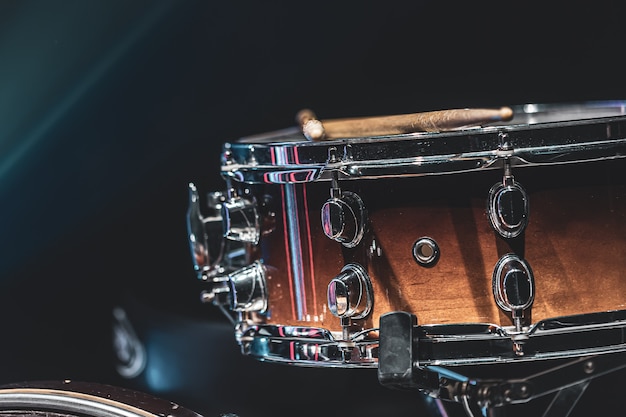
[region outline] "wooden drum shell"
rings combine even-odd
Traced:
[[[284,185],[273,184],[263,185],[260,192],[271,195],[276,216],[275,229],[260,241],[260,256],[267,268],[268,303],[267,324],[320,327],[335,331],[340,330],[339,319],[330,313],[326,299],[327,285],[346,263],[356,262],[365,267],[372,281],[374,301],[372,314],[354,324],[364,329],[377,327],[380,315],[393,311],[407,311],[416,315],[420,324],[490,323],[502,326],[512,325],[510,314],[502,312],[495,302],[492,290],[492,275],[497,261],[506,253],[514,253],[527,261],[534,274],[535,298],[528,322],[532,323],[561,316],[618,310],[626,307],[626,280],[621,276],[626,267],[626,159],[609,159],[600,161],[513,168],[514,180],[523,186],[529,198],[529,222],[524,234],[514,239],[501,238],[493,229],[488,221],[487,202],[490,187],[502,180],[502,171],[497,169],[453,174],[340,181],[341,189],[357,193],[366,205],[368,221],[364,238],[356,248],[347,248],[325,236],[320,222],[320,209],[329,195],[330,183],[326,181]],[[413,244],[421,237],[431,237],[440,247],[440,258],[434,266],[424,267],[417,264],[412,255]],[[286,206],[285,190],[288,186],[296,206]],[[299,236],[298,256],[293,257],[293,236]]]

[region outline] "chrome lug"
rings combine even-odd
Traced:
[[[257,244],[261,235],[260,228],[260,220],[255,201],[248,200],[242,197],[234,196],[223,203],[221,209],[223,221],[223,234],[225,238],[230,240],[247,243]]]
[[[331,313],[337,317],[344,319],[345,318],[358,319],[366,317],[371,311],[373,302],[373,293],[370,279],[364,268],[360,264],[352,263],[343,267],[340,274],[333,278],[329,284],[327,292],[328,304]]]

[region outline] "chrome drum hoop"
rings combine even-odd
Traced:
[[[510,121],[479,128],[433,133],[415,133],[386,136],[349,138],[331,141],[309,142],[296,127],[246,138],[223,145],[222,176],[244,183],[296,183],[331,180],[334,172],[338,174],[340,179],[356,179],[447,174],[501,168],[503,159],[509,160],[513,166],[532,166],[570,163],[626,157],[626,101],[576,103],[513,106],[515,117]],[[330,151],[337,155],[336,162],[329,162]]]
[[[270,325],[253,325],[238,333],[237,340],[241,346],[242,353],[262,361],[285,363],[298,366],[311,367],[371,368],[376,368],[378,363],[378,334],[377,329],[370,329],[354,334],[348,344],[351,345],[351,349],[347,350],[345,341],[338,340],[331,332],[325,329],[310,327]]]
[[[484,323],[477,323],[416,326],[416,337],[413,344],[419,366],[454,366],[488,364],[498,364],[555,359],[575,358],[595,354],[602,354],[626,351],[626,310],[613,311],[553,318],[541,321],[517,333],[513,327],[505,327]],[[240,331],[237,338],[244,354],[263,361],[284,363],[308,367],[376,368],[378,364],[379,344],[379,329],[368,329],[354,335],[349,342],[354,346],[350,351],[345,349],[346,342],[338,339],[328,330],[318,328],[271,325],[252,325]],[[524,355],[515,355],[513,343],[524,343]]]

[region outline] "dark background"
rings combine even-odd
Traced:
[[[318,415],[318,410],[368,410],[373,413],[402,415],[419,411],[423,401],[414,393],[397,393],[378,386],[375,373],[292,369],[253,362],[239,356],[231,330],[214,308],[198,303],[200,287],[192,270],[186,234],[187,183],[194,182],[203,193],[224,188],[218,172],[221,144],[239,137],[291,126],[297,111],[309,106],[322,118],[391,114],[461,107],[626,98],[622,61],[626,29],[619,3],[487,2],[414,1],[390,2],[299,2],[124,0],[0,0],[0,323],[0,383],[71,378],[134,387],[177,401],[209,416],[232,410],[248,417],[272,414]],[[154,367],[164,385],[149,376],[123,380],[114,372],[110,338],[112,308],[122,302],[136,312],[141,334],[159,334],[162,368]]]

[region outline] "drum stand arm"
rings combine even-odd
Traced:
[[[548,416],[564,407],[572,408],[583,393],[591,380],[626,367],[626,352],[582,357],[548,369],[525,378],[505,380],[486,380],[463,378],[451,379],[451,372],[443,372],[435,367],[427,367],[423,368],[425,372],[434,372],[438,374],[440,382],[439,393],[442,399],[462,402],[469,415],[474,415],[472,408],[480,410],[483,415],[490,409],[516,404],[525,403],[548,394],[556,393],[557,395],[544,416]]]
[[[413,337],[415,316],[401,312],[381,317],[378,377],[380,383],[391,388],[416,389],[443,400],[462,403],[468,416],[503,416],[504,406],[525,403],[548,394],[557,394],[544,416],[563,415],[563,408],[571,409],[583,393],[591,380],[626,367],[626,352],[599,354],[581,357],[565,362],[524,378],[506,379],[484,379],[470,378],[445,367],[419,364],[416,339]]]

